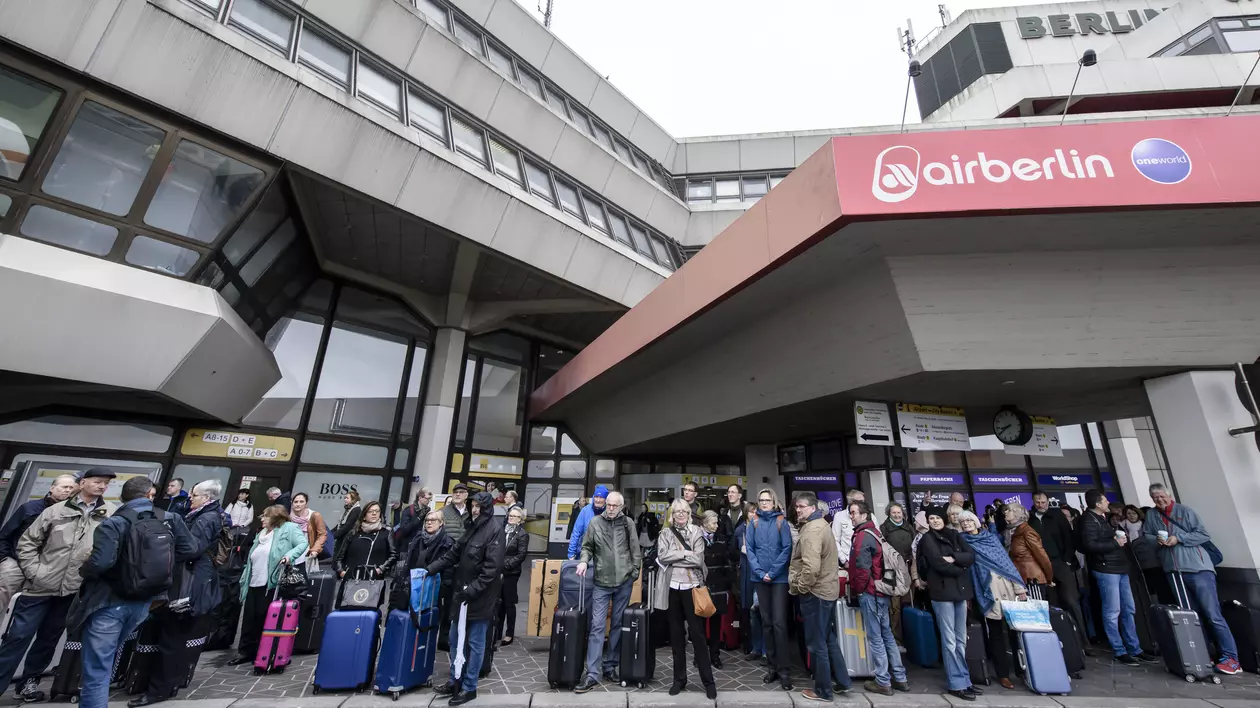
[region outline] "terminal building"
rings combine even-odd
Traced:
[[[346,491],[392,504],[424,486],[442,494],[458,483],[521,495],[536,552],[565,540],[564,504],[604,482],[656,510],[694,480],[706,504],[718,505],[728,484],[815,492],[837,507],[846,491],[861,487],[877,505],[962,492],[979,507],[1039,491],[1076,508],[1091,487],[1127,504],[1148,505],[1147,484],[1161,480],[1205,517],[1224,556],[1223,593],[1260,602],[1260,454],[1247,410],[1232,367],[1260,357],[1257,133],[1260,129],[1260,8],[1237,0],[1117,0],[967,11],[917,45],[908,76],[921,122],[908,125],[689,138],[673,137],[512,0],[0,0],[0,482],[6,511],[43,492],[58,473],[100,465],[162,481],[215,479],[263,504],[268,486],[309,493],[312,507],[338,519]]]

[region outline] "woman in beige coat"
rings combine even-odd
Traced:
[[[709,699],[716,699],[716,691],[704,629],[704,619],[695,614],[691,589],[704,585],[707,571],[704,561],[705,543],[702,530],[691,523],[692,512],[688,502],[677,498],[670,506],[667,526],[660,531],[657,542],[657,561],[662,570],[658,573],[653,600],[654,608],[667,610],[671,634],[674,679],[669,695],[677,695],[685,688],[687,672],[686,657],[686,632],[690,631],[697,667]]]

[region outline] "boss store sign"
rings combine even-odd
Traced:
[[[1058,37],[1095,34],[1103,35],[1128,33],[1137,29],[1160,14],[1157,10],[1152,9],[1134,10],[1122,12],[1059,14],[1042,17],[1016,17],[1016,23],[1022,39],[1037,39],[1048,35]]]

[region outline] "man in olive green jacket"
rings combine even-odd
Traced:
[[[610,492],[607,497],[604,512],[592,518],[583,537],[577,572],[582,577],[589,571],[589,564],[594,563],[594,587],[587,653],[587,677],[574,691],[583,694],[598,685],[600,664],[603,657],[603,675],[611,681],[618,682],[619,646],[623,614],[629,602],[634,582],[639,578],[642,559],[633,521],[623,513],[624,499],[619,492]],[[611,627],[607,655],[602,655],[606,621],[610,603],[612,608]]]
[[[799,596],[806,641],[812,658],[815,687],[801,692],[807,700],[833,701],[834,686],[839,686],[838,693],[843,694],[849,690],[851,682],[835,633],[831,629],[839,596],[837,544],[816,496],[810,492],[801,492],[793,499],[797,518],[806,520],[801,526],[798,542],[794,545],[789,567],[788,583],[789,593]]]

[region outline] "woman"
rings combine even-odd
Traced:
[[[657,517],[649,508],[647,503],[641,504],[641,512],[636,521],[636,530],[639,543],[644,552],[649,548],[655,545],[660,529],[660,523]]]
[[[904,506],[897,502],[891,502],[886,508],[887,519],[878,527],[884,538],[907,563],[912,556],[912,546],[916,535],[906,514]],[[904,596],[891,598],[890,615],[891,625],[895,638],[902,640],[901,607],[912,605],[912,596],[909,590]]]
[[[230,516],[232,527],[242,527],[249,526],[254,520],[252,505],[250,503],[250,492],[248,488],[243,488],[238,491],[236,500],[227,506],[225,510]]]
[[[291,518],[306,535],[308,542],[308,549],[307,553],[309,557],[322,559],[329,557],[325,550],[325,545],[328,534],[327,527],[319,513],[309,509],[309,499],[306,493],[296,493],[292,499],[292,509]]]
[[[918,552],[923,561],[923,571],[940,635],[949,693],[961,699],[970,701],[983,692],[973,687],[966,659],[966,638],[967,602],[975,597],[970,568],[974,563],[976,555],[956,530],[945,527],[945,512],[938,507],[929,507],[926,513],[929,529],[921,539]]]
[[[1005,520],[1011,532],[1009,555],[1027,586],[1032,584],[1043,585],[1053,585],[1054,576],[1053,567],[1043,545],[1040,535],[1028,523],[1028,511],[1016,501],[1005,506]]]
[[[344,509],[343,514],[333,532],[334,546],[357,528],[361,515],[360,496],[357,491],[351,490],[344,497]]]
[[[754,585],[747,549],[746,534],[756,516],[756,505],[749,502],[744,504],[744,518],[736,528],[733,542],[739,543],[740,557],[740,598],[742,626],[749,628],[748,635],[745,639],[745,660],[756,661],[765,655],[764,638],[762,631],[762,623],[757,601],[754,595]]]
[[[267,611],[284,566],[293,564],[303,557],[308,547],[306,535],[289,519],[289,514],[281,504],[266,507],[259,519],[262,527],[255,538],[240,579],[240,597],[243,606],[241,636],[238,647],[239,655],[227,663],[236,665],[254,661],[262,633]]]
[[[369,578],[384,578],[393,567],[398,557],[393,544],[392,532],[384,525],[382,505],[374,500],[363,508],[359,523],[355,530],[335,545],[334,570],[338,578],[345,579],[348,572],[352,574],[366,568]]]
[[[729,539],[723,532],[719,514],[714,511],[705,511],[702,517],[702,529],[706,544],[704,552],[705,565],[707,569],[706,582],[718,613],[706,619],[711,667],[718,669],[723,668],[720,656],[722,627],[730,605],[729,593],[734,591],[734,564],[733,549]]]
[[[958,522],[960,515],[964,510],[960,505],[949,505],[947,509],[947,527],[952,530],[957,531],[960,529]]]
[[[653,607],[668,611],[672,647],[673,667],[673,682],[669,691],[670,695],[677,695],[685,689],[687,673],[686,655],[686,637],[690,634],[697,667],[709,699],[716,699],[717,692],[705,640],[703,619],[695,614],[691,589],[704,585],[706,574],[703,533],[700,528],[691,523],[692,515],[690,505],[682,499],[676,499],[669,507],[669,525],[659,534],[657,546],[657,561],[664,571],[656,585]]]
[[[959,516],[963,538],[975,553],[975,563],[970,567],[975,593],[975,601],[985,624],[986,650],[993,664],[999,685],[1008,690],[1013,690],[1014,686],[1010,679],[1011,657],[1008,647],[1008,631],[1003,620],[1001,601],[1027,600],[1027,593],[1020,574],[1003,547],[996,531],[982,527],[974,514],[965,513]]]
[[[1130,543],[1143,535],[1142,529],[1145,517],[1142,511],[1137,507],[1133,505],[1126,505],[1124,508],[1124,518],[1122,525],[1128,536]]]
[[[410,570],[426,567],[444,554],[455,542],[446,534],[443,524],[443,517],[440,509],[429,512],[424,518],[421,531],[417,533],[405,556],[395,563],[393,579],[390,594],[390,609],[406,611],[410,608]],[[448,591],[451,584],[451,573],[442,577],[440,597],[449,597]]]
[[[907,559],[911,578],[912,593],[914,605],[922,609],[927,609],[926,591],[927,587],[925,579],[921,575],[919,569],[919,546],[923,537],[929,529],[925,511],[920,510],[914,517],[916,535],[911,546],[911,557]]]
[[[514,640],[519,581],[522,571],[522,565],[528,551],[529,535],[523,526],[525,515],[521,507],[512,507],[508,512],[505,527],[503,574],[500,605],[497,619],[503,647],[512,644]]]

